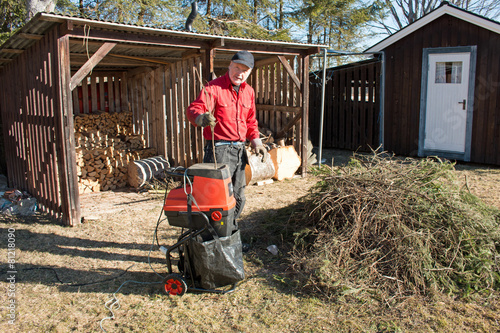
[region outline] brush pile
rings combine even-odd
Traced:
[[[303,284],[314,288],[329,296],[365,291],[370,293],[399,296],[419,294],[424,295],[435,291],[465,294],[476,291],[500,290],[500,211],[484,204],[455,179],[454,164],[434,158],[420,159],[398,159],[375,152],[368,156],[355,155],[347,166],[339,169],[329,170],[311,194],[304,198],[305,211],[295,214],[290,221],[293,227],[295,244],[292,262],[293,267],[303,278]]]

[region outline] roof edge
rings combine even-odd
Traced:
[[[145,26],[130,24],[107,21],[103,21],[78,17],[68,16],[58,14],[41,12],[39,18],[40,20],[51,21],[62,23],[66,21],[71,21],[76,23],[97,26],[108,29],[111,28],[118,28],[127,30],[142,31],[146,33],[155,33],[159,34],[166,33],[180,37],[184,36],[205,39],[223,39],[238,42],[246,42],[244,43],[252,42],[268,44],[279,44],[303,48],[324,48],[328,46],[320,44],[312,44],[295,42],[268,40],[219,35],[207,34],[175,30],[164,28],[157,28]]]

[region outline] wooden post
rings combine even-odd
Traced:
[[[71,226],[80,223],[81,217],[76,161],[72,100],[70,85],[71,77],[69,47],[69,36],[62,36],[57,39],[56,48],[56,63],[60,65],[56,69],[56,84],[58,84],[58,93],[56,113],[57,125],[56,124],[57,131],[56,138],[59,140],[58,145],[58,165],[61,188],[61,201],[63,214],[62,218],[64,224]]]
[[[309,111],[309,55],[304,53],[302,60],[302,83],[301,87],[302,97],[302,126],[301,151],[301,175],[305,178],[307,171],[307,161],[308,157],[307,146],[308,141]]]
[[[215,68],[214,65],[214,61],[216,50],[212,48],[208,48],[210,49],[205,49],[205,53],[203,71],[203,78],[208,81],[211,81],[214,77]],[[202,82],[204,84],[207,82]]]

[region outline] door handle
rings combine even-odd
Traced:
[[[462,104],[463,110],[466,110],[466,99],[462,99],[464,100],[457,103]]]

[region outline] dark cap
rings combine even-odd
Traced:
[[[251,70],[254,66],[254,58],[252,54],[249,52],[244,50],[236,53],[231,59],[233,62],[242,64],[250,68]]]

